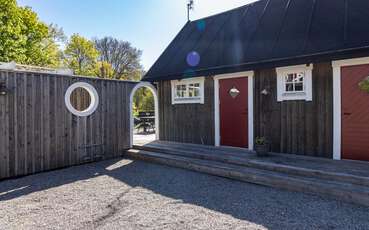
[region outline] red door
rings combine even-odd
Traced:
[[[220,113],[220,139],[221,145],[237,147],[248,148],[248,77],[243,77],[241,78],[234,78],[221,80],[219,81]]]
[[[369,161],[369,93],[360,89],[359,84],[369,76],[369,65],[361,65],[342,68],[342,82],[341,86],[342,90],[342,155],[344,159],[362,160]]]

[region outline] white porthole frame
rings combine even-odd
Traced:
[[[67,89],[67,90],[65,94],[65,104],[67,108],[70,112],[76,116],[83,117],[89,116],[93,114],[96,110],[98,108],[99,102],[99,96],[96,90],[91,84],[84,82],[77,82],[73,84]],[[91,103],[87,109],[83,111],[79,111],[74,108],[71,102],[71,96],[74,90],[78,89],[76,88],[82,88],[86,90],[89,94],[91,99]]]

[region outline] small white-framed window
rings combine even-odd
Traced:
[[[68,110],[73,114],[80,117],[84,117],[89,116],[95,112],[98,107],[99,103],[99,96],[96,90],[91,84],[84,82],[77,82],[68,87],[68,88],[65,94],[65,104]],[[89,97],[88,102],[89,100],[89,105],[85,108],[78,108],[72,101],[72,99],[73,93],[77,91],[77,90],[81,90],[86,91]],[[74,95],[81,96],[77,94],[76,94]]]
[[[204,102],[204,77],[200,77],[198,78],[194,78],[179,80],[171,80],[172,96],[172,104],[183,104],[194,103],[203,104]]]
[[[302,65],[285,67],[277,68],[277,99],[279,102],[289,100],[301,100],[312,101],[312,73],[313,65],[311,64],[309,65]]]

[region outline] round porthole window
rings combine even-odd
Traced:
[[[98,107],[99,101],[99,97],[97,92],[95,88],[91,85],[87,83],[83,82],[78,82],[71,85],[67,90],[65,94],[65,103],[68,110],[73,114],[77,116],[83,117],[88,116],[94,113]]]

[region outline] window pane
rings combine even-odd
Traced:
[[[187,96],[191,97],[194,97],[194,90],[193,85],[192,87],[190,83],[189,89],[188,93],[189,91],[189,95]]]
[[[189,94],[189,95],[187,96],[192,97],[194,96],[194,84],[189,84],[189,92],[188,90]]]
[[[200,91],[199,87],[198,87],[194,89],[194,97],[199,97],[200,95]]]
[[[176,88],[176,96],[179,97],[181,96],[181,89],[180,85],[177,85]]]
[[[286,77],[286,83],[292,83],[294,80],[296,75],[294,74],[287,74]]]
[[[293,83],[288,83],[290,84],[286,84],[286,92],[293,92],[294,90]]]
[[[199,83],[195,83],[194,86],[194,97],[199,97],[200,95],[200,84]]]
[[[186,96],[186,85],[177,85],[176,88],[176,96],[180,98],[182,98]]]
[[[182,85],[182,97],[186,97],[186,85]]]
[[[200,84],[198,83],[194,83],[196,84],[189,84],[189,97],[199,97],[200,95]]]
[[[300,92],[304,91],[304,83],[305,73],[303,72],[298,72],[294,73],[290,73],[286,75],[285,76],[285,92]]]
[[[297,74],[297,78],[296,82],[301,82],[301,84],[304,80],[304,78],[305,74],[302,72],[301,72]]]
[[[298,92],[304,91],[303,84],[304,83],[296,83],[295,86],[295,91]]]

